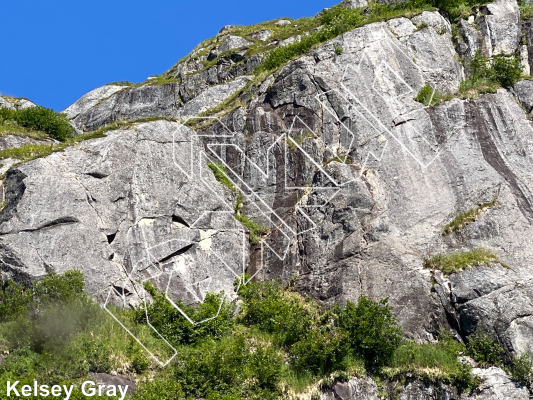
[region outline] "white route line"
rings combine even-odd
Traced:
[[[242,273],[240,277],[214,250],[210,251],[238,280],[237,293],[242,285],[246,285],[264,268],[265,252],[268,250],[281,260],[285,260],[291,245],[291,239],[318,228],[316,224],[304,210],[324,207],[347,185],[361,178],[370,157],[381,163],[388,145],[386,138],[380,155],[368,150],[359,176],[345,182],[339,182],[326,171],[322,165],[303,149],[291,135],[295,129],[295,123],[299,122],[314,135],[316,141],[326,147],[321,138],[297,116],[293,119],[290,129],[278,137],[266,151],[266,171],[262,170],[238,145],[223,143],[207,143],[206,148],[213,154],[209,155],[202,151],[195,156],[194,137],[231,139],[237,135],[216,117],[192,117],[180,123],[172,133],[173,143],[172,157],[174,165],[191,181],[196,179],[225,205],[225,201],[211,186],[211,182],[206,181],[203,173],[212,156],[224,166],[227,177],[237,189],[283,236],[288,242],[285,250],[280,252],[266,241],[261,241],[261,267],[247,280],[245,279],[246,263],[245,245],[246,235],[244,229],[223,229],[214,231],[231,231],[243,233],[243,247]],[[242,160],[259,172],[266,181],[270,178],[270,154],[283,142],[284,144],[284,190],[311,190],[310,194],[314,192],[330,190],[335,192],[321,205],[295,205],[295,213],[299,213],[310,223],[311,227],[302,231],[298,232],[286,221],[228,165],[215,150],[230,147],[241,154]],[[356,134],[338,118],[337,114],[325,103],[321,101],[321,96],[334,92],[352,106],[354,111],[380,135],[387,132],[425,171],[439,156],[441,150],[455,133],[449,136],[443,144],[437,148],[424,137],[416,127],[411,127],[411,131],[417,134],[437,155],[427,164],[417,158],[415,154],[347,87],[348,75],[350,68],[359,77],[364,61],[372,64],[368,55],[371,46],[379,45],[384,42],[400,51],[424,78],[426,74],[397,43],[391,33],[383,26],[386,37],[370,43],[362,50],[363,54],[356,69],[349,66],[344,70],[340,87],[343,92],[336,89],[317,94],[316,99],[337,121],[351,137],[347,152],[343,160],[339,154],[335,159],[345,164],[349,153],[353,151]],[[228,294],[223,296],[217,312],[214,316],[201,321],[193,321],[169,296],[170,284],[174,274],[185,280],[174,267],[169,273],[161,270],[151,249],[176,241],[196,245],[201,242],[182,239],[171,239],[150,247],[139,218],[138,226],[147,256],[136,263],[127,277],[125,283],[131,282],[136,291],[135,277],[142,271],[148,272],[150,276],[139,281],[142,283],[168,273],[169,277],[164,297],[193,325],[204,323],[217,317]],[[288,142],[305,155],[323,176],[327,178],[326,186],[312,187],[288,186]],[[124,288],[121,295],[113,286],[109,291],[104,307],[112,316],[163,368],[177,355],[177,351],[168,342],[151,324],[149,320],[146,290],[142,288],[142,299],[145,309],[147,323],[175,353],[163,364],[132,332],[119,321],[107,307],[112,291],[126,302]],[[225,134],[198,134],[186,126],[187,120],[218,120]],[[401,86],[405,86],[408,90],[389,99],[400,99],[412,94],[414,90],[387,62],[382,60],[374,71],[389,72]],[[191,289],[196,285],[207,280],[209,290],[213,277],[209,277],[185,286],[186,290],[201,304],[205,299],[205,293],[201,298]],[[190,161],[179,159],[184,153],[176,154],[176,143],[190,143]],[[214,213],[229,213],[233,211],[205,211],[190,225],[189,230],[198,229],[199,221]],[[379,76],[376,72],[370,89],[384,101],[388,101],[377,87]],[[425,107],[398,114],[404,117],[412,113],[423,111]],[[183,129],[190,130],[188,140],[183,140]],[[155,275],[148,270],[152,267],[157,271]],[[430,104],[436,92],[435,88],[430,99]],[[375,136],[367,141],[379,138]],[[354,106],[352,100],[360,107]],[[138,268],[146,263],[143,269]],[[381,49],[386,50],[382,44]]]

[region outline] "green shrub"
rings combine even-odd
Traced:
[[[182,398],[183,392],[180,384],[172,377],[156,377],[153,381],[149,381],[144,383],[139,386],[137,392],[132,396],[132,400],[174,400]]]
[[[197,348],[183,348],[180,354],[180,360],[175,371],[175,377],[186,395],[201,398],[209,397],[216,398],[215,394],[219,396],[224,395],[230,395],[261,399],[276,399],[279,395],[277,387],[282,369],[282,361],[276,351],[270,347],[254,351],[242,335],[227,336],[218,342],[211,339],[201,342]]]
[[[478,50],[472,58],[468,66],[469,78],[462,82],[459,89],[459,93],[467,94],[472,91],[480,93],[495,93],[499,86],[507,87],[511,87],[520,79],[522,71],[520,57],[510,54],[502,54],[496,55],[490,60]]]
[[[145,310],[144,306],[140,306],[135,312],[134,320],[138,323],[146,323],[146,311],[150,323],[156,330],[172,344],[176,346],[183,344],[193,344],[204,338],[209,337],[219,339],[224,335],[230,331],[234,323],[233,318],[234,306],[226,302],[221,295],[208,293],[203,302],[196,307],[185,306],[181,301],[176,301],[176,305],[187,314],[192,321],[197,322],[203,321],[209,318],[216,317],[202,324],[194,325],[185,318],[182,313],[169,302],[166,297],[158,293],[152,285],[147,284],[146,288],[152,296],[154,300]]]
[[[531,357],[527,354],[523,354],[512,361],[511,372],[513,378],[517,380],[529,388],[533,388],[533,363]]]
[[[443,99],[443,95],[435,89],[429,85],[424,85],[420,90],[415,99],[416,101],[421,103],[427,106],[433,106],[439,104]]]
[[[505,352],[503,348],[499,344],[495,342],[491,336],[482,329],[479,329],[468,338],[467,349],[467,354],[477,362],[485,366],[488,365],[502,365]]]
[[[494,56],[492,62],[491,71],[492,69],[492,79],[498,82],[501,86],[506,87],[512,87],[521,77],[522,72],[522,68],[520,60],[520,57],[508,54],[500,54]]]
[[[391,307],[387,305],[388,300],[384,299],[378,302],[372,300],[363,296],[359,298],[357,305],[348,301],[345,308],[338,312],[338,321],[339,327],[346,333],[346,340],[353,352],[363,358],[367,365],[373,366],[380,365],[384,365],[390,362],[395,351],[400,344],[403,333],[391,311]]]
[[[300,374],[308,372],[314,375],[323,374],[327,374],[333,371],[341,369],[344,367],[343,363],[348,354],[349,349],[347,345],[346,337],[340,332],[330,332],[315,328],[310,328],[303,338],[292,346],[289,350],[292,365]]]
[[[243,301],[241,322],[249,326],[255,326],[261,330],[275,335],[279,342],[284,346],[290,346],[303,338],[313,323],[313,317],[297,296],[289,296],[278,282],[252,282],[242,287],[239,294]]]
[[[0,289],[0,322],[8,321],[27,313],[30,307],[32,300],[32,295],[31,290],[27,290],[22,284],[18,284],[11,280],[5,282],[3,288]]]
[[[28,128],[39,131],[43,131],[49,134],[52,138],[63,141],[72,136],[73,130],[68,121],[66,115],[58,113],[50,109],[38,106],[40,107],[31,107],[26,109],[18,110],[0,109],[0,122],[5,121],[13,121],[19,125]]]

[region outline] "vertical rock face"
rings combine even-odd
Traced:
[[[177,129],[177,124],[162,121],[137,125],[134,130],[112,132],[108,136],[24,165],[8,173],[6,181],[6,206],[2,212],[0,244],[2,254],[0,262],[3,277],[14,276],[23,280],[30,280],[44,275],[48,271],[62,272],[77,267],[85,273],[88,291],[102,299],[106,298],[111,288],[119,288],[135,298],[134,279],[152,279],[160,287],[189,301],[194,301],[192,284],[211,278],[210,290],[231,292],[237,275],[241,273],[248,252],[243,237],[243,228],[232,218],[233,206],[226,199],[225,189],[218,184],[209,170],[195,168],[193,175],[183,173],[175,159],[182,163],[192,162],[191,155],[201,153],[200,148],[188,132]]]
[[[205,119],[196,132],[176,122],[158,121],[142,123],[21,166],[9,172],[6,178],[6,205],[0,218],[0,268],[3,275],[23,280],[35,279],[52,270],[60,272],[77,266],[85,272],[89,291],[101,297],[125,295],[132,304],[137,289],[132,278],[151,281],[174,297],[194,303],[208,290],[231,292],[235,278],[245,270],[259,279],[289,279],[298,275],[297,289],[325,303],[354,301],[362,295],[377,299],[387,297],[408,338],[432,341],[441,328],[455,330],[464,340],[478,328],[488,330],[511,355],[530,351],[533,340],[533,126],[528,114],[533,106],[529,81],[519,82],[512,91],[504,89],[469,100],[452,99],[430,109],[413,100],[425,84],[452,95],[466,77],[458,56],[472,56],[478,49],[489,55],[519,51],[520,37],[519,11],[515,0],[498,0],[459,24],[461,39],[453,43],[450,23],[437,12],[366,25],[319,46],[264,80],[254,91],[241,97],[242,103],[218,119]],[[150,116],[191,117],[229,98],[247,83],[246,64],[217,65],[203,70],[190,60],[170,70],[181,82],[122,89],[98,89],[67,109],[76,125],[88,131],[118,119],[136,119]],[[500,260],[446,276],[423,267],[423,260],[437,253],[446,253],[483,247],[496,254]],[[259,244],[250,247],[243,237],[244,227],[233,218],[235,193],[216,182],[206,163],[220,163],[244,200],[243,214],[270,228]],[[522,398],[524,392],[496,370],[482,371],[487,386],[472,398]],[[377,398],[373,382],[350,381],[322,394],[324,399]],[[443,228],[459,213],[496,199],[498,204],[480,213],[477,220],[444,237]],[[456,398],[456,393],[407,381],[400,398]]]
[[[488,40],[486,41],[491,44],[489,48],[490,53],[489,56],[502,53],[510,54],[515,52],[520,41],[521,34],[520,25],[520,12],[516,0],[498,0],[483,7],[481,10],[482,15],[479,20],[480,29]]]

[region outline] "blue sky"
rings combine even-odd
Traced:
[[[149,75],[159,74],[170,68],[175,62],[188,53],[201,41],[216,34],[225,25],[247,25],[284,16],[294,18],[312,15],[341,1],[332,0],[270,0],[266,1],[242,0],[211,1],[171,0],[142,1],[136,0],[95,0],[91,1],[75,0],[36,0],[10,1],[4,0],[0,8],[0,18],[2,29],[2,41],[0,56],[0,94],[17,97],[25,97],[41,105],[60,111],[89,91],[108,82],[125,80],[136,82],[144,81]]]

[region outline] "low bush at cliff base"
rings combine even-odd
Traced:
[[[153,299],[145,310],[144,305],[133,311],[113,309],[113,313],[121,319],[138,338],[163,359],[170,357],[173,353],[146,321],[146,313],[154,327],[175,346],[179,354],[167,367],[161,368],[139,344],[83,291],[83,278],[79,272],[74,271],[61,275],[50,274],[37,283],[25,287],[10,281],[5,283],[0,291],[0,354],[8,355],[0,367],[0,377],[3,381],[16,379],[31,386],[34,380],[48,384],[72,384],[76,387],[71,398],[81,399],[80,385],[91,371],[134,375],[139,383],[139,389],[132,399],[141,400],[164,399],[283,399],[290,392],[317,390],[337,380],[370,373],[377,378],[403,379],[408,376],[432,382],[444,381],[465,389],[475,386],[476,382],[470,374],[470,367],[460,362],[458,356],[468,350],[449,335],[442,335],[437,343],[419,344],[401,340],[401,332],[386,300],[376,301],[362,297],[355,303],[326,308],[296,292],[291,281],[287,286],[276,282],[250,283],[240,288],[240,312],[219,295],[208,294],[205,301],[197,307],[179,306],[196,321],[219,314],[216,318],[203,324],[193,325],[151,285],[145,286]],[[524,358],[516,360],[511,373],[526,380],[531,378],[531,364]],[[487,341],[473,341],[466,347],[486,356]],[[0,396],[5,395],[5,387],[0,387]]]

